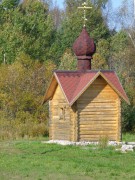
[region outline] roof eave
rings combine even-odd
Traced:
[[[51,79],[48,87],[44,96],[42,103],[42,105],[52,97],[54,93],[53,92],[54,92],[56,88],[58,83],[57,82],[54,75],[53,75]],[[54,84],[54,88],[53,86],[52,91],[51,94],[50,91],[50,90],[53,84]],[[54,83],[55,80],[55,85]],[[50,94],[49,96],[49,92]]]
[[[63,89],[58,77],[55,71],[54,74],[54,75],[57,81],[57,82],[59,85],[64,96],[68,104],[70,105],[70,102],[69,102],[67,97]]]
[[[130,105],[130,101],[129,101],[128,97],[126,98],[117,90],[117,88],[114,87],[114,85],[107,79],[101,71],[100,74],[107,82],[113,89],[124,101],[127,102],[128,105]],[[121,85],[122,88],[124,90],[120,82],[120,80],[119,83]],[[116,73],[114,72],[117,77]],[[125,93],[125,94],[127,94]],[[118,77],[117,78],[118,78]],[[119,79],[118,79],[119,80]],[[125,91],[124,91],[125,92]],[[126,96],[127,96],[127,95]]]
[[[101,71],[97,72],[97,73],[93,78],[83,89],[78,95],[78,96],[75,97],[69,104],[71,107],[75,102],[83,93],[84,91],[85,93],[85,91],[96,79],[100,74],[106,82],[112,87],[112,90],[113,88],[115,92],[126,102],[127,102],[128,105],[130,105],[130,101],[129,101],[128,97],[126,98],[115,88],[109,80],[105,77]],[[121,84],[119,81],[120,85],[121,85]],[[116,73],[115,74],[117,77]]]

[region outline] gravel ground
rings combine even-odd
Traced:
[[[120,146],[120,148],[116,149],[117,151],[126,152],[131,151],[135,151],[135,142],[122,142],[110,141],[109,140],[108,145],[113,146]],[[42,143],[46,143],[49,144],[53,143],[63,145],[71,145],[82,146],[86,146],[91,144],[93,145],[97,145],[100,143],[98,142],[88,142],[84,141],[80,142],[75,142],[63,140],[51,140],[47,141],[42,141]]]

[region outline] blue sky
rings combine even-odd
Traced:
[[[118,21],[117,23],[115,19],[115,21],[112,19],[110,19],[108,23],[108,24],[110,28],[110,29],[114,29],[115,28],[118,32],[121,28],[121,26]],[[112,6],[112,10],[114,13],[116,9],[117,10],[121,5],[124,0],[111,0]],[[57,3],[58,6],[62,9],[64,6],[64,0],[52,0]],[[129,2],[133,0],[128,0]],[[85,3],[85,0],[84,1]]]
[[[112,0],[112,5],[114,9],[118,7],[119,7],[123,0]],[[64,0],[52,0],[55,2],[56,1],[60,8],[63,8],[63,4]],[[85,1],[86,0],[84,0],[84,1]]]

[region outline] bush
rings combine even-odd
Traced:
[[[133,87],[133,89],[129,88],[131,89],[127,89],[128,95],[130,101],[130,105],[126,105],[128,104],[124,102],[122,104],[122,128],[123,132],[130,132],[135,133],[135,92]]]
[[[47,124],[48,116],[48,106],[46,105],[43,106],[41,105],[43,98],[44,93],[49,81],[52,74],[52,69],[54,68],[54,64],[51,62],[39,63],[41,62],[31,60],[29,56],[24,54],[20,54],[20,55],[14,63],[10,65],[1,65],[0,68],[0,139],[12,139],[28,137],[43,136],[48,135],[48,128]]]
[[[2,119],[1,117],[0,122],[0,138],[1,140],[10,139],[17,139],[26,137],[29,138],[40,136],[48,136],[48,125],[47,127],[46,123],[35,123],[34,121],[30,121],[30,119],[26,119],[28,120],[24,122],[18,121],[18,119],[12,120],[10,121],[6,119]]]

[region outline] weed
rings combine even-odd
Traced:
[[[99,147],[100,149],[104,149],[107,148],[108,144],[108,140],[109,141],[107,136],[103,136],[105,137],[101,137],[99,140]]]

